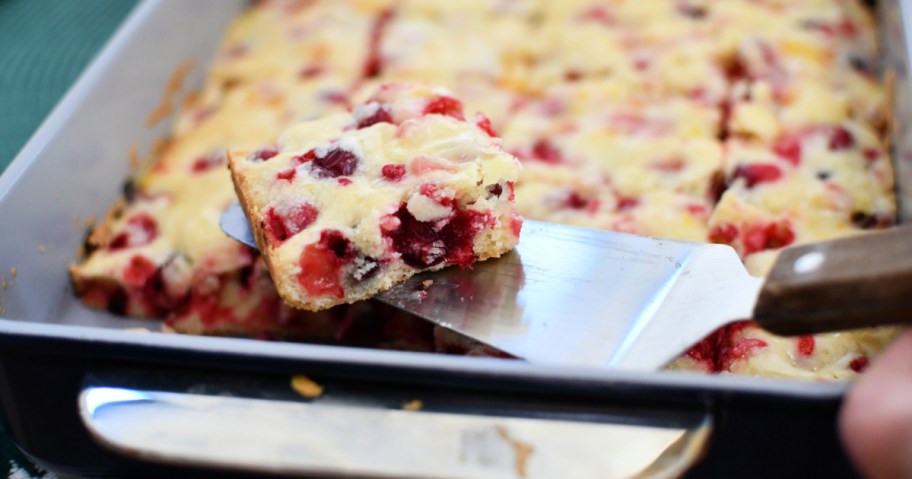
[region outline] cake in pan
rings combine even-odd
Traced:
[[[515,187],[516,207],[525,218],[677,239],[732,244],[755,274],[764,274],[776,250],[794,244],[856,234],[892,225],[896,211],[886,137],[885,95],[876,68],[878,53],[873,14],[861,0],[756,1],[654,0],[496,1],[439,2],[434,0],[258,1],[229,27],[200,93],[186,102],[176,121],[171,142],[90,237],[88,255],[71,269],[77,293],[87,305],[133,316],[163,317],[171,328],[184,333],[325,339],[345,336],[356,319],[369,316],[359,304],[308,314],[281,302],[260,254],[227,238],[218,228],[218,216],[236,198],[226,164],[229,150],[267,156],[283,130],[305,121],[355,112],[380,85],[400,82],[441,86],[463,101],[465,119],[486,112],[484,128],[501,134],[504,148],[523,162],[523,172]],[[796,338],[774,337],[746,321],[717,331],[670,366],[677,369],[808,378],[845,378],[856,374],[894,335],[893,329],[880,329]],[[423,323],[387,315],[372,331],[390,347],[482,354],[491,352],[440,332],[433,340]]]

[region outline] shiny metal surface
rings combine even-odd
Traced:
[[[91,433],[105,445],[127,455],[172,463],[228,466],[236,470],[288,474],[353,475],[359,477],[432,478],[507,478],[678,477],[694,463],[705,446],[711,423],[708,415],[691,429],[664,425],[622,424],[438,411],[392,409],[378,405],[345,403],[324,397],[308,401],[286,401],[106,387],[87,387],[79,397],[80,416]]]
[[[455,331],[535,363],[614,368],[645,371],[656,370],[727,321],[749,318],[762,281],[748,275],[735,251],[727,246],[675,241],[530,221],[525,223],[519,247],[502,258],[478,263],[471,269],[448,268],[438,272],[416,275],[376,298]],[[239,208],[226,211],[222,223],[228,234],[253,246],[247,222]]]

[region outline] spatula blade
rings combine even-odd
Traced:
[[[525,223],[518,248],[500,258],[477,263],[470,269],[449,268],[436,272],[417,275],[375,298],[531,362],[592,367],[609,367],[633,370],[656,370],[726,321],[749,318],[761,282],[746,273],[735,251],[726,246],[666,240],[530,221]],[[223,214],[222,227],[231,236],[251,244],[252,236],[239,208]],[[241,220],[224,218],[229,214],[241,216]],[[234,230],[242,226],[247,232]]]

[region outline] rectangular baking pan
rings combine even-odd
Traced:
[[[278,464],[276,459],[244,460],[213,437],[210,445],[184,436],[183,455],[161,444],[181,442],[180,434],[193,435],[193,425],[135,443],[108,434],[120,427],[99,415],[98,397],[129,407],[170,401],[200,405],[230,397],[241,400],[274,402],[277,410],[291,405],[290,415],[303,414],[316,403],[295,394],[288,384],[292,375],[305,374],[326,387],[326,397],[355,410],[395,410],[404,402],[420,398],[426,407],[403,421],[454,415],[465,421],[537,421],[553,429],[573,424],[628,425],[680,430],[692,440],[699,431],[712,430],[702,459],[688,475],[756,477],[775,475],[852,476],[852,471],[837,442],[834,419],[846,384],[660,372],[645,374],[535,366],[515,361],[239,339],[136,332],[129,329],[150,325],[146,320],[124,319],[82,307],[73,294],[67,271],[83,240],[85,219],[102,214],[120,193],[116,187],[131,173],[126,154],[134,146],[143,152],[169,133],[170,125],[145,126],[145,114],[154,110],[172,71],[187,58],[203,62],[212,57],[224,28],[248,3],[241,0],[146,0],[138,6],[0,178],[0,220],[5,236],[0,252],[0,274],[10,282],[0,293],[0,397],[8,429],[25,453],[50,470],[72,474],[118,477],[233,477],[312,474],[384,476],[397,469],[364,452],[342,460],[348,467],[304,460]],[[893,143],[901,216],[906,220],[912,208],[912,170],[912,98],[910,94],[906,24],[912,19],[908,2],[884,1],[878,3],[885,68],[892,75]],[[252,415],[236,434],[265,438],[283,431],[264,431]],[[315,426],[313,430],[295,431],[295,440],[318,442],[328,431]],[[365,418],[351,434],[382,429]],[[188,82],[200,84],[205,68],[195,68]],[[138,394],[141,400],[117,402],[125,394]],[[432,466],[417,476],[439,474]]]

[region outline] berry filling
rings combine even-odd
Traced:
[[[869,360],[867,356],[860,356],[850,361],[849,368],[858,373],[863,372],[867,368],[869,364]]]
[[[353,174],[358,166],[359,160],[355,154],[349,151],[337,148],[330,150],[321,156],[314,149],[303,156],[304,160],[312,158],[313,171],[318,177],[325,178],[335,178],[341,176],[348,176]]]
[[[393,119],[388,110],[382,107],[378,107],[372,115],[362,119],[358,122],[357,127],[359,129],[365,128],[380,123],[393,123]]]
[[[560,204],[561,208],[576,210],[588,210],[593,211],[597,209],[599,200],[595,199],[586,198],[577,191],[570,191]]]
[[[192,172],[198,173],[210,170],[220,166],[224,164],[225,158],[223,154],[219,153],[212,154],[206,155],[195,160],[191,168]]]
[[[781,169],[777,166],[772,164],[758,163],[753,164],[738,166],[733,175],[733,179],[740,178],[744,178],[748,188],[752,188],[758,184],[762,183],[778,181],[782,175]]]
[[[476,125],[483,131],[488,135],[493,138],[499,138],[499,136],[493,128],[491,124],[490,119],[480,113],[476,113]]]
[[[810,356],[814,353],[815,347],[815,340],[813,336],[800,336],[797,340],[797,348],[800,355],[806,357]]]
[[[397,182],[401,180],[404,176],[406,172],[406,166],[402,164],[387,164],[382,167],[381,172],[383,177],[392,182]]]
[[[139,287],[143,286],[146,282],[158,269],[157,265],[147,258],[141,255],[134,255],[124,269],[123,275],[125,283],[130,286]]]
[[[800,139],[795,136],[784,136],[779,138],[773,146],[773,150],[777,155],[795,166],[797,166],[800,162],[802,154],[802,147]]]
[[[391,239],[394,251],[400,253],[403,261],[411,267],[418,269],[434,266],[443,262],[466,267],[475,261],[474,238],[481,229],[491,226],[495,220],[490,214],[469,210],[458,210],[443,222],[423,222],[416,219],[404,205],[392,216],[398,220],[398,226],[383,232]],[[391,226],[396,224],[395,220],[384,223]]]
[[[638,206],[640,202],[637,198],[628,196],[618,195],[617,198],[617,207],[616,205],[618,211],[626,211],[634,208]]]
[[[686,353],[688,357],[703,365],[707,371],[716,373],[729,370],[732,364],[738,360],[746,358],[756,350],[767,347],[766,341],[755,338],[745,338],[741,333],[746,326],[753,323],[749,321],[742,321],[724,326],[716,330],[693,347]]]
[[[855,142],[854,136],[846,129],[842,127],[836,127],[831,134],[828,146],[830,150],[838,151],[839,150],[848,149],[854,146]]]
[[[454,98],[446,96],[438,96],[438,97],[428,102],[423,111],[424,114],[438,114],[452,117],[461,120],[465,120],[462,110],[462,103],[458,100]]]
[[[278,155],[279,151],[277,147],[273,146],[265,146],[256,150],[246,157],[247,161],[254,162],[262,162],[270,159]]]
[[[534,158],[546,163],[553,164],[561,163],[563,160],[561,152],[548,139],[540,139],[534,143],[531,153]]]
[[[350,241],[338,230],[324,230],[318,242],[305,246],[300,256],[299,263],[301,270],[297,278],[308,294],[315,297],[329,295],[339,298],[344,298],[344,290],[341,278],[341,270],[343,266],[354,260],[357,254]]]
[[[145,245],[155,240],[158,235],[158,230],[156,222],[148,215],[141,213],[132,217],[128,220],[125,228],[112,239],[108,246],[109,250],[113,251]]]
[[[280,172],[276,174],[276,179],[291,182],[293,181],[296,175],[296,168],[290,168]]]
[[[795,235],[790,224],[787,220],[776,221],[765,225],[761,224],[748,225],[744,230],[742,239],[745,255],[764,250],[781,248],[789,245],[794,241]]]
[[[267,211],[263,225],[269,242],[274,245],[280,244],[306,228],[315,221],[318,215],[318,210],[311,204],[304,202],[305,203],[294,204],[290,206],[272,207]]]
[[[739,232],[738,228],[734,225],[730,223],[721,223],[712,228],[709,233],[709,241],[713,243],[722,244],[732,244],[738,236]]]

